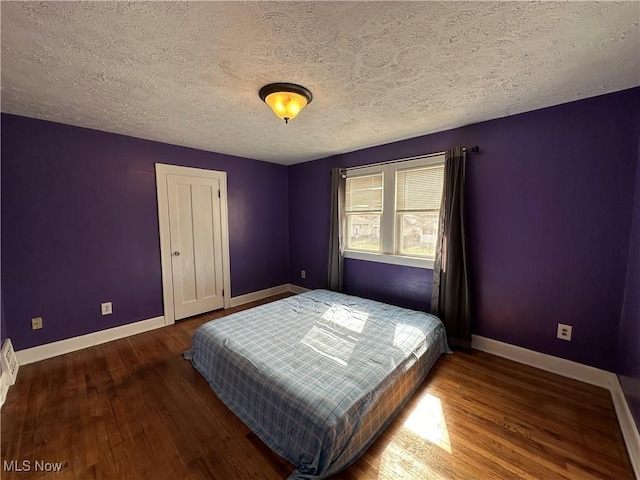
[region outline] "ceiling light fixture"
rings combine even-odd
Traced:
[[[280,118],[284,119],[286,124],[291,119],[295,118],[298,114],[306,105],[312,101],[312,95],[310,91],[304,87],[299,85],[288,83],[274,83],[266,85],[260,89],[259,94],[260,98],[271,107],[275,114]]]

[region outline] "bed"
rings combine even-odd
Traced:
[[[194,332],[192,347],[185,355],[209,383],[219,398],[268,446],[297,467],[289,479],[306,480],[327,478],[350,465],[368,448],[392,420],[423,381],[440,355],[449,351],[442,322],[432,315],[326,290],[314,290],[237,313],[204,324]]]

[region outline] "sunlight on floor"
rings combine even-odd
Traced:
[[[435,470],[430,466],[416,459],[414,455],[395,442],[393,441],[388,444],[383,453],[380,463],[378,474],[378,480],[447,480],[451,477],[444,476]]]
[[[426,394],[405,423],[404,426],[414,433],[434,444],[448,453],[452,453],[451,445],[445,418],[441,402],[439,398],[431,394]]]
[[[452,448],[441,402],[439,398],[431,394],[426,394],[403,425],[406,430],[405,435],[400,434],[385,447],[379,466],[378,480],[413,480],[417,479],[443,480],[451,478],[444,473],[442,466],[446,464],[444,456],[452,453]],[[431,444],[439,448],[431,448]],[[418,440],[416,436],[423,440]]]

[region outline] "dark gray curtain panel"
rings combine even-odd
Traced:
[[[464,200],[465,166],[466,154],[462,147],[455,147],[446,151],[443,195],[439,219],[439,229],[433,275],[433,288],[431,304],[431,311],[444,322],[450,345],[471,348],[471,314],[468,265],[465,233]]]
[[[331,210],[330,231],[327,274],[327,288],[334,291],[343,292],[344,239],[345,219],[345,201],[346,179],[345,171],[340,168],[334,168],[331,172]]]

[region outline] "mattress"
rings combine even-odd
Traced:
[[[289,479],[324,479],[349,466],[368,448],[395,416],[425,378],[440,355],[449,351],[442,321],[432,315],[325,290],[316,290],[270,303],[208,322],[197,329],[193,337],[192,349],[185,355],[209,383],[219,398],[268,446],[297,467]]]

